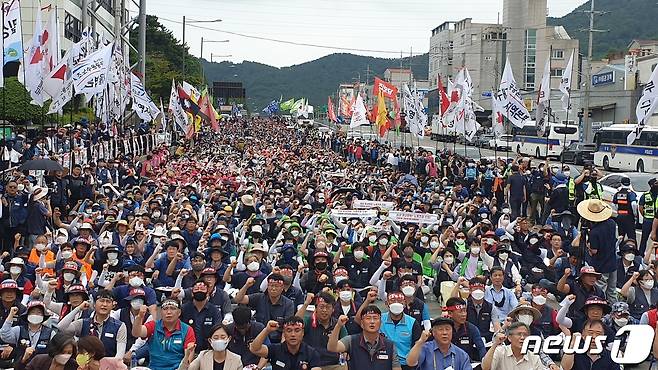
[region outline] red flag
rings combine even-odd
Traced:
[[[390,99],[393,103],[393,108],[395,115],[394,124],[396,128],[399,128],[401,123],[400,114],[400,108],[397,96],[398,90],[394,85],[378,78],[376,76],[373,88],[373,96],[376,97],[381,93],[384,97]],[[390,127],[390,121],[389,124]]]
[[[440,100],[440,114],[442,117],[447,110],[450,105],[450,99],[447,95],[441,80],[441,78],[439,75],[438,80],[438,85]]]
[[[213,110],[211,107],[211,103],[208,94],[203,94],[199,100],[199,108],[203,119],[210,123],[213,131],[218,132],[219,130],[219,126]]]
[[[337,118],[335,113],[331,97],[328,97],[328,116],[329,120],[333,122],[337,122]]]

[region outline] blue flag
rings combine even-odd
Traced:
[[[270,116],[273,115],[279,111],[279,102],[275,100],[272,100],[263,110],[263,112],[268,113]]]

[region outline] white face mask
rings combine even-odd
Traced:
[[[129,285],[131,285],[133,287],[139,287],[143,285],[143,279],[139,277],[135,276],[129,279]]]
[[[625,254],[624,257],[626,261],[631,262],[635,259],[635,255],[632,253],[627,253],[629,254]]]
[[[415,288],[411,286],[404,286],[401,290],[403,294],[407,297],[409,297],[413,296],[415,292]]]
[[[628,318],[623,318],[623,317],[621,318],[615,318],[613,319],[616,325],[620,327],[622,327],[628,324]]]
[[[64,280],[69,282],[74,280],[76,274],[67,272],[68,273],[64,273],[63,276]]]
[[[377,239],[376,235],[372,235],[370,236],[369,236],[368,240],[371,242],[375,242]]]
[[[348,278],[345,276],[336,276],[335,278],[335,282],[336,284],[341,281],[345,280]]]
[[[118,256],[118,253],[114,252],[111,252],[107,254],[107,257],[108,261],[112,261],[117,260]]]
[[[45,250],[46,249],[46,245],[44,244],[38,243],[40,244],[35,244],[35,249],[36,247],[37,251],[41,251],[40,252]]]
[[[518,315],[518,321],[525,324],[529,326],[531,325],[534,319],[535,318],[531,315],[527,314],[520,314],[522,315]]]
[[[27,320],[30,324],[41,324],[43,321],[44,317],[41,315],[28,315]]]
[[[486,219],[488,218],[488,214],[484,213],[480,215],[481,220],[482,219]]]
[[[503,214],[510,214],[511,212],[509,208],[503,208],[502,211]]]
[[[501,227],[505,227],[504,228],[508,226],[510,222],[510,220],[506,218],[502,217],[501,217],[499,221]]]
[[[648,281],[642,281],[641,284],[644,288],[648,290],[652,289],[654,285],[654,281],[652,280]]]
[[[472,248],[471,249],[471,254],[478,255],[480,252],[480,248],[478,247],[474,247]]]
[[[399,303],[393,303],[389,305],[389,310],[391,314],[397,315],[401,314],[403,312],[404,308],[403,304]]]
[[[543,295],[537,295],[539,296],[534,296],[532,300],[534,303],[540,306],[546,305],[545,304],[547,300]]]
[[[153,218],[158,219],[161,217],[161,213],[159,212],[155,212],[152,214]]]
[[[252,262],[251,262],[247,265],[247,269],[252,272],[258,271],[260,266],[258,262],[254,261]]]
[[[341,301],[347,302],[351,301],[352,297],[352,292],[350,291],[342,291],[339,293],[339,297]]]
[[[363,255],[365,254],[363,250],[356,250],[358,251],[354,251],[354,257],[357,259],[361,259],[365,256]]]
[[[228,341],[226,340],[212,340],[211,345],[214,351],[216,351],[220,352],[225,350],[228,344]]]
[[[55,362],[61,365],[63,365],[67,363],[70,359],[72,355],[70,354],[59,354],[54,357]]]
[[[431,241],[430,244],[431,249],[435,249],[439,247],[440,243],[439,241]]]
[[[471,297],[476,300],[478,300],[478,301],[483,299],[485,294],[483,290],[479,289],[478,289],[471,292]]]
[[[446,257],[444,258],[444,262],[449,265],[451,265],[454,261],[454,257],[450,256],[451,257]]]
[[[423,243],[427,243],[429,239],[427,236],[422,236],[421,238],[421,242]]]
[[[66,250],[61,252],[61,257],[64,259],[68,259],[72,257],[73,253],[71,250]]]
[[[139,310],[143,305],[144,304],[144,300],[143,299],[135,298],[130,301],[131,308],[135,310]]]
[[[63,244],[67,242],[67,237],[63,236],[60,236],[55,239],[55,243],[59,245]]]
[[[13,275],[19,275],[21,273],[22,269],[21,267],[17,266],[11,266],[10,269],[10,273]]]
[[[293,237],[296,237],[301,233],[297,230],[293,230],[292,229],[291,234]]]
[[[473,222],[471,221],[466,221],[464,224],[466,228],[471,228],[473,226]]]
[[[386,239],[380,239],[379,242],[379,244],[383,246],[387,244],[388,242],[388,240]]]
[[[500,252],[498,256],[501,261],[506,261],[508,257],[509,256],[507,252]]]

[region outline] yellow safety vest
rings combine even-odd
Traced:
[[[643,195],[644,199],[643,212],[643,217],[645,220],[648,219],[652,219],[654,218],[655,210],[655,204],[656,200],[654,200],[651,193],[647,192]]]

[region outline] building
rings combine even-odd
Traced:
[[[246,97],[246,89],[243,87],[242,82],[235,82],[213,81],[212,94],[215,99],[215,106],[230,106],[233,104],[244,104]]]
[[[634,55],[641,57],[658,54],[658,40],[633,40],[628,46],[629,54]]]
[[[411,84],[413,81],[413,74],[411,69],[397,68],[387,68],[384,73],[384,80],[392,84],[400,89],[404,84]]]
[[[563,27],[546,26],[547,0],[503,0],[503,24],[475,23],[469,18],[456,22],[445,22],[433,30],[430,39],[430,54],[429,67],[430,85],[429,100],[430,112],[435,113],[438,109],[438,79],[441,75],[443,85],[447,87],[447,78],[453,79],[462,67],[467,67],[473,81],[473,99],[487,111],[478,114],[478,120],[484,123],[491,113],[491,95],[498,87],[505,61],[508,56],[517,83],[527,96],[526,104],[530,109],[534,109],[532,96],[540,84],[546,62],[551,55],[551,89],[558,89],[563,72],[573,51],[578,51],[578,40],[571,39]],[[576,53],[574,59],[574,76],[578,74],[580,63]],[[573,78],[572,90],[578,90],[578,78]],[[559,113],[557,119],[565,119]],[[560,99],[556,94],[556,104]]]

